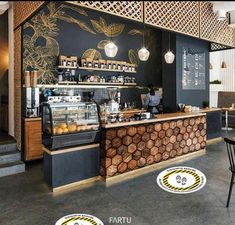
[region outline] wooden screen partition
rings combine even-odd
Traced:
[[[216,51],[229,49],[232,48],[224,45],[222,45],[215,43],[211,43],[210,47],[210,51]]]
[[[14,31],[14,121],[14,129],[15,137],[17,141],[17,145],[18,149],[21,149],[21,49],[22,37],[22,33],[21,26]]]
[[[213,11],[213,6],[211,3],[207,2],[200,2],[200,38],[203,39],[220,44],[232,47],[235,47],[235,34],[234,29],[228,26],[228,21],[218,21]]]
[[[45,1],[15,1],[13,5],[14,9],[14,28],[15,28],[24,22],[28,17],[32,15],[32,13],[36,11]]]
[[[93,9],[107,13],[114,14],[114,15],[126,18],[137,21],[143,21],[143,12],[142,8],[143,4],[142,1],[66,1],[72,4],[83,6],[88,8]]]
[[[146,24],[152,25],[161,28],[185,34],[196,37],[199,37],[199,2],[189,1],[145,1],[145,10],[144,15]]]

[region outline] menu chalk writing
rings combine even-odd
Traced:
[[[189,48],[183,48],[182,55],[182,89],[187,90],[203,90],[206,88],[205,79],[206,74],[205,73],[205,52],[202,51]]]

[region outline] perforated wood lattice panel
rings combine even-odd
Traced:
[[[67,2],[78,5],[86,7],[108,13],[123,17],[134,20],[138,21],[142,21],[143,17],[142,8],[143,3],[140,1],[67,1]]]
[[[222,45],[215,43],[211,43],[210,47],[210,51],[216,51],[223,50],[231,48],[230,47],[223,45]]]
[[[21,31],[21,27],[20,27],[14,31],[14,98],[14,121],[14,129],[15,137],[17,141],[17,145],[18,149],[21,149],[21,36],[22,38]]]
[[[200,2],[200,38],[214,42],[219,44],[231,46],[231,47],[235,46],[235,34],[234,29],[228,26],[228,22],[226,21],[218,21],[213,11],[213,7],[211,3],[207,2]]]
[[[182,33],[193,36],[199,37],[199,2],[187,1],[145,1],[145,20],[146,24],[154,25],[154,26]]]
[[[25,21],[28,17],[42,5],[45,1],[16,1],[13,3],[14,13],[14,28],[15,28]]]

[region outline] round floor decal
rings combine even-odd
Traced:
[[[206,183],[206,178],[204,174],[200,171],[194,168],[188,167],[172,167],[174,168],[169,168],[163,171],[158,175],[157,180],[158,185],[164,190],[172,193],[183,194],[191,193],[199,190],[203,188]]]
[[[102,221],[96,217],[92,216],[93,215],[81,214],[72,214],[63,217],[57,221],[55,225],[104,225]]]

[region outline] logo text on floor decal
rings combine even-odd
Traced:
[[[172,193],[183,194],[191,193],[200,190],[206,183],[206,178],[204,174],[200,171],[194,168],[188,167],[172,167],[174,168],[169,168],[163,171],[158,175],[157,180],[158,185],[164,190]]]
[[[55,225],[104,225],[102,221],[96,217],[92,216],[93,215],[83,214],[72,214],[63,217],[58,220]]]

